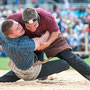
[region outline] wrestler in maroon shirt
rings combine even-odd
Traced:
[[[39,25],[34,32],[30,30],[25,27],[26,24],[23,23],[22,17],[22,13],[17,13],[13,14],[6,18],[8,19],[12,19],[18,22],[22,25],[25,30],[27,35],[28,35],[29,38],[39,37],[46,32],[46,30],[50,32],[51,34],[51,36],[49,40],[48,39],[49,43],[49,45],[47,42],[47,47],[49,48],[44,49],[45,52],[48,57],[52,57],[56,55],[60,52],[64,50],[71,49],[69,45],[68,45],[64,39],[64,36],[63,38],[61,33],[60,32],[59,37],[58,35],[58,31],[60,31],[58,26],[53,16],[46,11],[46,10],[39,8],[37,8],[36,11],[37,11],[40,18],[39,21]],[[57,35],[58,37],[57,39]],[[52,46],[52,50],[51,48]]]

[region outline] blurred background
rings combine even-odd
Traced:
[[[59,26],[60,30],[70,46],[71,46],[74,52],[78,54],[83,55],[83,57],[89,57],[90,53],[90,0],[0,0],[0,28],[1,30],[1,25],[3,21],[4,21],[6,17],[13,13],[15,13],[22,12],[24,8],[28,7],[32,7],[36,8],[39,7],[45,9],[55,17],[56,21]],[[0,48],[0,54],[1,58],[4,57],[6,57],[7,58],[5,53],[3,51],[1,45]],[[90,62],[90,57],[89,60]]]

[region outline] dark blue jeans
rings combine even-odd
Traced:
[[[61,60],[57,60],[48,62],[44,64],[42,64],[42,68],[40,73],[38,77],[37,78],[37,79],[40,78],[50,75],[56,73],[58,73],[65,70],[69,69],[69,66],[67,62],[62,59]],[[21,79],[17,77],[13,71],[10,71],[1,77],[0,78],[0,82],[14,82],[18,80],[19,80]]]
[[[61,58],[68,62],[69,65],[71,66],[82,75],[87,79],[90,80],[90,66],[83,60],[77,55],[73,54],[70,50],[66,50],[60,53],[58,53],[57,57]]]
[[[44,52],[42,51],[35,51],[33,52],[37,55],[38,59],[38,60],[43,61],[44,61]]]

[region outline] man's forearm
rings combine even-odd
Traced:
[[[45,33],[45,35],[44,33],[41,37],[31,38],[34,40],[35,44],[35,51],[39,46],[40,48],[40,43],[46,42],[48,39],[50,34],[47,30]]]
[[[40,48],[40,38],[32,38],[32,41],[33,39],[35,43],[35,47],[34,52],[39,46]]]
[[[44,34],[40,37],[41,41],[40,39],[41,42],[46,42],[48,39],[50,35],[50,32],[46,31],[45,34]]]
[[[40,38],[33,38],[33,39],[35,43],[35,50],[42,50],[49,46],[54,40],[56,40],[57,37],[59,33],[59,31],[55,32],[50,33],[50,35],[48,39],[49,40],[42,42],[44,41],[41,42]],[[44,42],[45,42],[45,43],[44,44]]]
[[[50,35],[49,40],[48,38],[47,42],[49,45],[55,40],[56,40],[57,37],[59,33],[58,31],[56,32],[52,32]]]

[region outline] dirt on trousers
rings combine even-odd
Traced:
[[[90,90],[90,81],[87,80],[76,71],[74,70],[66,70],[68,71],[64,71],[60,73],[51,75],[47,78],[49,79],[44,80],[40,80],[28,81],[19,80],[19,81],[11,83],[12,82],[6,83],[2,83],[1,81],[0,86],[0,90]],[[1,76],[7,72],[8,71],[0,71],[0,76]]]

